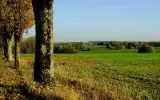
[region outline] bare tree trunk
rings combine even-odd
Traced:
[[[9,55],[8,52],[8,45],[6,36],[3,36],[3,51],[4,59],[6,59],[7,60]]]
[[[13,41],[13,36],[10,37],[12,38],[9,38],[4,35],[3,38],[3,52],[4,56],[7,61],[13,61],[12,49]]]
[[[14,51],[14,55],[15,63],[14,64],[15,68],[19,68],[20,58],[20,41],[18,39],[14,38],[14,42],[15,46]]]
[[[12,46],[13,46],[13,37],[12,35],[11,39],[8,39],[8,59],[9,61],[13,61]]]
[[[52,82],[53,82],[54,75],[53,68],[52,54],[53,52],[53,0],[32,0],[34,11],[36,26],[36,45],[35,56],[34,73],[34,77],[35,81],[39,82],[40,83],[48,84]]]

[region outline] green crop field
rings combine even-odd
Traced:
[[[104,89],[110,92],[112,92],[113,97],[120,98],[125,98],[140,99],[147,98],[155,100],[159,100],[160,98],[160,62],[159,64],[160,58],[160,53],[148,54],[139,54],[134,50],[107,50],[103,48],[105,47],[94,47],[90,50],[92,51],[84,52],[80,52],[76,54],[56,54],[54,55],[55,63],[55,74],[56,76],[60,76],[69,77],[70,79],[74,79],[90,85],[94,87],[96,87]],[[34,55],[23,55],[23,57],[31,57]],[[115,91],[120,91],[115,93],[114,94]]]
[[[160,53],[158,52],[151,54],[138,54],[136,50],[107,50],[102,47],[92,47],[90,51],[85,51],[74,54],[54,54],[53,58],[54,62],[54,67],[55,67],[54,71],[55,75],[56,85],[53,90],[57,96],[63,97],[68,100],[86,100],[90,99],[97,100],[96,97],[101,96],[104,100],[159,100],[160,98]],[[34,54],[21,54],[23,65],[20,69],[21,70],[25,80],[30,84],[29,80],[32,80],[32,73]],[[7,74],[10,73],[14,74],[14,70],[10,69],[8,73],[3,71],[0,72],[8,77]],[[14,78],[10,79],[17,81],[12,83],[17,85],[18,79],[20,77],[13,75]],[[5,80],[1,79],[6,84],[11,84],[10,82]],[[159,50],[157,47],[157,51]]]

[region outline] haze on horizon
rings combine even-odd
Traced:
[[[56,42],[79,41],[84,41],[101,40],[108,41],[112,40],[121,41],[160,41],[160,0],[126,0],[71,0],[55,0],[54,13],[54,30],[55,36],[54,38]],[[29,30],[29,34],[26,36],[30,36],[35,34],[34,28],[33,28]]]

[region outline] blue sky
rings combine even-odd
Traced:
[[[54,38],[56,42],[75,41],[80,41],[101,40],[106,40],[135,41],[139,40],[144,41],[160,41],[160,0],[55,0],[54,9],[54,30],[55,34]],[[29,34],[33,36],[34,30],[35,29],[31,29]]]

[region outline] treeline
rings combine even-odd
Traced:
[[[146,45],[156,47],[160,47],[160,42],[124,42],[113,41],[109,42],[99,42],[94,44],[97,45],[102,45],[106,46],[107,49],[113,50],[128,49],[138,49],[143,46]]]
[[[70,42],[66,43],[56,43],[54,44],[54,48],[53,52],[56,53],[76,53],[80,51],[90,51],[90,48],[87,47],[86,44],[85,44],[81,42]],[[35,49],[35,37],[30,37],[25,39],[20,43],[21,47],[20,49],[21,53],[25,54],[30,53],[34,53]]]
[[[84,44],[81,42],[74,42],[70,43],[63,43],[55,44],[54,47],[54,53],[77,53],[79,51],[90,51],[90,48],[89,48]]]
[[[102,46],[106,46],[106,49],[112,50],[116,50],[129,49],[133,49],[137,50],[138,53],[155,53],[155,48],[156,48],[160,47],[160,42],[126,42],[112,41],[99,42],[97,41],[92,41],[92,44]]]
[[[143,53],[151,53],[155,52],[155,47],[160,47],[160,42],[124,42],[113,41],[109,42],[101,42],[93,44],[91,45],[95,45],[104,46],[107,48],[105,49],[114,50],[131,49],[135,49],[138,51],[136,52]],[[53,52],[56,53],[76,53],[80,51],[89,51],[91,50],[88,45],[90,45],[90,43],[76,42],[68,42],[66,43],[55,43],[54,46]],[[25,39],[21,42],[20,46],[21,45],[20,51],[22,54],[33,53],[34,53],[35,49],[35,37],[30,37]]]

